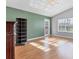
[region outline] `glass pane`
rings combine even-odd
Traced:
[[[73,32],[73,22],[72,18],[67,18],[69,19],[62,19],[58,20],[58,26],[59,30],[57,31],[62,32]]]

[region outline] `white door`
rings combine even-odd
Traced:
[[[44,22],[44,36],[46,36],[50,35],[50,20],[49,19],[45,19]]]

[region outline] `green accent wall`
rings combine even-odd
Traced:
[[[21,17],[22,18],[26,18],[27,20],[27,39],[29,39],[42,36],[44,35],[44,19],[46,18],[50,20],[50,18],[45,16],[40,15],[33,13],[25,11],[19,10],[14,8],[6,7],[6,21],[16,21],[16,18]]]

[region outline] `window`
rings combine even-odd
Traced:
[[[59,19],[58,22],[58,32],[68,32],[72,33],[73,31],[73,19],[72,18],[68,18],[66,19]]]

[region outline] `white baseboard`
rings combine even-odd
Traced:
[[[34,39],[44,38],[44,36],[39,36],[41,37],[30,38],[32,39],[27,39],[27,41],[36,40]]]
[[[52,36],[56,36],[63,37],[73,39],[73,37],[64,36],[60,35],[54,35]]]
[[[44,38],[46,36],[39,36],[41,37],[30,38],[32,39],[27,39],[27,41],[29,41],[37,39]],[[59,35],[53,35],[56,36],[63,37],[73,39],[72,37],[68,37]]]

